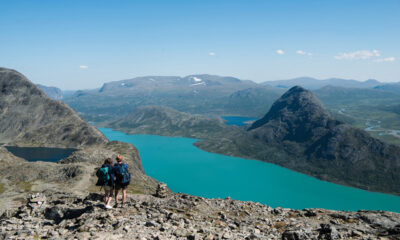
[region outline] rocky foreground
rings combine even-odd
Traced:
[[[140,194],[129,195],[127,206],[106,210],[102,202],[102,195],[94,193],[83,196],[78,196],[73,194],[47,191],[29,196],[27,200],[17,209],[10,209],[3,214],[0,221],[0,239],[209,239],[309,239],[400,239],[400,214],[391,212],[375,211],[367,211],[349,212],[314,209],[295,210],[269,207],[258,203],[233,200],[229,198],[223,199],[210,199],[182,194],[171,194],[165,191],[165,186],[158,189],[158,193],[153,196]]]

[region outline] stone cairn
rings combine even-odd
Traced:
[[[35,216],[40,215],[40,214],[46,207],[46,197],[45,195],[40,193],[35,193],[37,194],[31,194],[28,198],[28,203],[25,205],[19,208],[18,213],[19,213],[19,217],[24,218],[22,217]]]
[[[32,208],[30,209],[34,209],[41,208],[46,202],[46,197],[45,195],[40,193],[38,193],[30,195],[28,206]]]
[[[164,183],[159,183],[155,194],[155,197],[164,198],[168,197],[169,191],[166,184]]]

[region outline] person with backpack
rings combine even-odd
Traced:
[[[130,173],[128,172],[128,168],[127,164],[123,162],[123,157],[119,154],[116,158],[117,162],[114,166],[116,179],[115,182],[115,207],[118,207],[118,196],[119,190],[122,190],[122,203],[121,207],[123,207],[126,201],[126,192],[127,188],[130,183]]]
[[[113,188],[114,184],[115,173],[114,172],[113,161],[111,158],[107,158],[104,162],[104,164],[100,167],[96,173],[98,180],[96,184],[97,186],[101,186],[104,187],[105,195],[104,200],[105,204],[105,208],[110,209],[113,207],[110,204],[112,197]]]

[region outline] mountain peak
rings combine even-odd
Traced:
[[[324,108],[319,99],[310,91],[300,86],[294,86],[281,96],[272,106],[268,113],[262,118],[253,123],[248,130],[250,131],[262,127],[266,125],[271,127],[281,135],[283,128],[288,128],[293,129],[294,126],[298,126],[301,130],[305,128],[301,127],[307,125],[319,126],[327,124],[327,122],[331,120],[329,113]],[[277,137],[276,133],[274,136]],[[283,131],[287,132],[288,130]],[[295,136],[291,136],[297,138]]]
[[[272,106],[268,113],[262,118],[253,123],[248,129],[249,132],[254,135],[255,138],[260,139],[266,142],[280,142],[285,140],[299,142],[305,142],[315,138],[319,138],[324,133],[340,123],[340,122],[333,119],[317,97],[310,91],[300,86],[295,86],[290,89],[279,98]]]

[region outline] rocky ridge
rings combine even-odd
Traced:
[[[223,199],[209,199],[183,194],[169,194],[160,198],[150,195],[137,194],[128,196],[128,201],[125,207],[106,210],[102,202],[102,195],[94,193],[87,195],[78,196],[66,193],[47,191],[31,195],[16,208],[10,209],[3,214],[0,219],[0,239],[137,239],[156,239],[160,240],[175,239],[202,239],[206,240],[227,239],[281,239],[288,240],[323,239],[400,239],[400,214],[391,212],[375,211],[363,211],[353,212],[335,211],[320,209],[309,209],[299,210],[269,207],[258,203],[233,200],[229,198]]]

